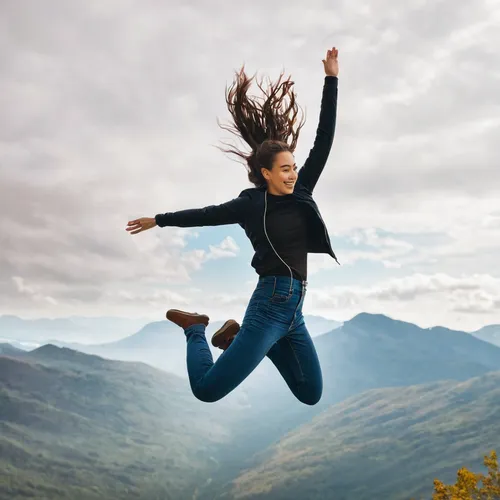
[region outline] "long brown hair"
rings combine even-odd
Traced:
[[[226,103],[233,120],[232,125],[222,125],[218,122],[221,128],[232,133],[245,141],[251,149],[249,153],[241,151],[233,147],[229,149],[221,149],[225,152],[233,154],[245,160],[249,181],[258,187],[263,186],[266,182],[261,172],[261,168],[271,169],[276,154],[285,151],[294,152],[301,129],[305,122],[304,114],[299,121],[299,110],[303,112],[296,102],[296,96],[292,88],[294,83],[289,77],[285,79],[282,72],[279,77],[274,83],[269,80],[269,86],[265,88],[262,81],[256,83],[264,95],[260,98],[248,96],[248,91],[255,77],[247,77],[243,66],[236,74],[236,78],[231,86],[226,88]]]

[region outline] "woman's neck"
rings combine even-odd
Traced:
[[[281,193],[273,190],[271,186],[268,186],[267,189],[267,193],[272,196],[285,196],[288,194],[286,193]]]

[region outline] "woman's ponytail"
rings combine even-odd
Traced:
[[[226,103],[233,120],[233,125],[219,125],[224,129],[236,135],[245,141],[251,149],[251,153],[246,153],[235,148],[223,149],[224,152],[231,153],[245,160],[249,181],[257,187],[265,185],[265,180],[261,172],[261,168],[271,169],[276,154],[285,151],[294,152],[300,131],[304,123],[304,118],[298,119],[300,109],[295,100],[295,94],[292,90],[293,83],[289,78],[283,81],[283,73],[277,81],[264,88],[262,82],[256,83],[265,96],[258,98],[248,96],[248,91],[254,78],[249,78],[242,68],[236,75],[236,79],[231,87],[226,90]]]

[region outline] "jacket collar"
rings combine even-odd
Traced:
[[[267,190],[267,186],[256,187],[248,188],[242,191],[241,194],[245,194],[251,197],[252,199],[255,195],[259,198],[264,195],[265,191]],[[303,198],[305,195],[309,194],[309,198],[311,196],[308,191],[301,183],[297,182],[295,186],[294,192],[293,194]]]

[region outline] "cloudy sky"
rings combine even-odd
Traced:
[[[303,312],[343,321],[362,311],[381,313],[422,326],[442,325],[469,331],[500,320],[500,5],[497,0],[458,1],[454,0],[366,1],[255,1],[248,4],[218,1],[134,0],[65,1],[1,0],[0,17],[0,314],[15,314],[25,318],[114,315],[161,320],[169,307],[205,312],[214,319],[241,318],[258,276],[250,266],[252,248],[239,225],[188,229],[158,228],[133,236],[124,230],[128,220],[163,212],[223,203],[249,186],[244,167],[214,147],[233,137],[218,127],[217,120],[228,121],[223,92],[242,63],[250,73],[276,78],[281,70],[293,76],[300,105],[308,112],[296,155],[299,167],[306,158],[315,134],[324,73],[321,61],[329,47],[337,46],[340,60],[338,126],[330,158],[315,194],[341,265],[324,255],[310,255],[309,290]]]

